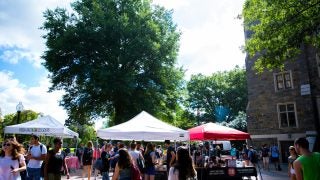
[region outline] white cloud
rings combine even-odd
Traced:
[[[55,91],[51,93],[47,93],[50,83],[47,78],[42,79],[39,86],[33,87],[26,87],[22,84],[18,80],[13,78],[13,73],[9,72],[0,71],[0,82],[1,80],[0,89],[0,105],[3,115],[16,112],[16,105],[21,101],[26,109],[32,110],[36,112],[41,112],[45,115],[50,115],[52,116],[64,124],[64,120],[67,119],[67,115],[63,108],[58,105],[58,100],[62,98],[63,92],[61,91]]]
[[[183,0],[167,1],[158,0],[154,2],[169,8],[174,8],[173,17],[179,28],[182,31],[180,51],[178,59],[178,63],[184,67],[187,71],[186,73],[187,79],[193,74],[201,73],[207,75],[209,75],[217,71],[230,70],[236,65],[244,65],[245,54],[241,52],[240,48],[244,43],[244,34],[241,20],[236,19],[237,15],[241,13],[244,0],[205,0],[199,1],[195,0],[181,1]]]
[[[2,0],[0,3],[0,44],[1,46],[10,47],[10,48],[6,53],[13,56],[8,56],[13,58],[6,60],[12,63],[16,63],[20,60],[26,60],[21,57],[28,57],[28,61],[31,61],[35,67],[41,67],[41,62],[40,56],[45,48],[44,41],[41,36],[45,33],[39,29],[44,21],[43,12],[48,8],[52,9],[58,6],[63,7],[70,9],[69,3],[70,5],[71,0],[48,0],[44,1],[32,0]],[[16,48],[24,50],[18,52],[11,50]],[[14,52],[7,52],[12,51]]]
[[[15,64],[19,63],[20,60],[26,60],[33,64],[36,67],[40,68],[41,66],[40,62],[41,62],[40,58],[40,54],[39,54],[36,52],[29,52],[24,50],[18,49],[13,49],[11,50],[4,50],[1,55],[0,58],[1,59],[5,62],[12,63],[10,64]]]

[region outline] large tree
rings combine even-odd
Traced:
[[[44,13],[45,21],[42,28],[47,32],[44,36],[47,48],[43,55],[44,65],[50,73],[49,77],[52,83],[51,91],[62,89],[66,92],[60,104],[67,110],[69,117],[67,124],[76,121],[81,124],[91,124],[90,119],[100,116],[108,116],[114,124],[122,123],[137,114],[143,109],[156,116],[158,112],[173,112],[176,106],[184,73],[182,69],[176,67],[176,60],[179,44],[180,34],[172,20],[172,12],[158,6],[153,6],[149,0],[81,0],[72,4],[74,13],[69,14],[65,9],[57,8],[53,10],[48,10]]]
[[[290,60],[295,60],[296,56],[300,53],[300,47],[302,43],[311,44],[319,48],[320,42],[319,28],[320,20],[320,1],[316,0],[287,0],[283,1],[275,0],[246,0],[243,11],[245,29],[249,32],[249,37],[246,41],[245,49],[251,57],[259,53],[258,59],[255,63],[255,68],[261,72],[265,69],[284,68],[284,62]]]
[[[211,76],[205,76],[201,74],[193,75],[187,85],[188,94],[189,109],[191,109],[195,112],[199,111],[199,115],[202,121],[220,121],[233,119],[233,117],[237,115],[239,111],[245,111],[247,103],[247,92],[246,77],[245,70],[236,66],[233,70],[213,73]]]

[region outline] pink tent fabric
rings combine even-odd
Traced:
[[[241,140],[250,139],[250,134],[231,128],[215,124],[216,123],[208,123],[189,129],[188,130],[190,134],[190,138],[191,142],[193,140]]]

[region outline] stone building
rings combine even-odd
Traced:
[[[301,46],[302,53],[299,56],[296,61],[286,63],[283,71],[276,70],[272,71],[266,71],[260,74],[253,70],[255,59],[246,58],[247,83],[248,87],[247,121],[248,131],[251,135],[251,143],[258,148],[265,143],[269,145],[277,144],[281,152],[281,161],[286,163],[288,155],[288,147],[293,144],[294,139],[302,136],[307,137],[312,147],[315,141],[317,121],[319,123],[320,102],[320,59],[314,48],[307,46]]]

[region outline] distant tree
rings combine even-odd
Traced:
[[[7,114],[3,117],[3,121],[0,127],[0,131],[3,135],[4,129],[4,127],[17,124],[17,117],[18,119],[17,113],[9,113],[11,114]],[[20,113],[20,118],[19,123],[22,123],[30,121],[38,118],[39,114],[39,113],[36,112],[31,110],[25,110]],[[27,140],[28,140],[28,135],[18,135],[19,137],[19,141],[23,142]]]
[[[205,76],[201,74],[193,75],[187,85],[188,93],[189,93],[187,101],[189,102],[189,107],[195,114],[200,115],[200,121],[219,121],[232,119],[232,117],[237,115],[239,111],[245,111],[247,103],[247,94],[246,77],[245,70],[236,66],[233,70],[221,72],[214,73],[210,76]]]
[[[240,111],[237,116],[233,117],[235,118],[228,122],[222,122],[221,125],[229,127],[242,131],[247,132],[247,117],[245,112]]]
[[[261,72],[265,69],[283,68],[286,61],[291,60],[295,60],[297,55],[300,53],[300,47],[302,43],[312,44],[319,49],[320,43],[319,28],[320,20],[320,1],[316,0],[288,0],[284,1],[274,0],[246,0],[243,10],[244,24],[246,30],[250,31],[250,36],[246,41],[245,49],[251,57],[259,53],[258,59],[255,63],[255,68]]]
[[[69,119],[65,122],[69,125],[78,121],[81,125],[92,123],[92,119],[99,117],[111,117],[110,122],[116,124],[126,121],[143,110],[155,115],[159,112],[175,112],[184,73],[182,69],[176,67],[176,61],[179,45],[180,33],[176,30],[176,26],[172,21],[172,11],[168,11],[161,7],[151,5],[151,1],[147,0],[138,1],[134,0],[121,1],[117,0],[79,0],[71,5],[75,13],[68,14],[65,9],[57,8],[53,10],[48,10],[44,13],[45,21],[42,28],[47,32],[44,36],[47,48],[43,55],[44,65],[50,73],[49,77],[52,83],[50,91],[62,89],[67,93],[62,97],[61,105],[68,111]]]
[[[36,112],[31,110],[25,110],[20,113],[20,118],[19,122],[22,123],[30,121],[38,118],[39,114],[39,113]],[[4,122],[3,122],[5,126],[12,125],[16,124],[17,122],[17,117],[18,119],[17,113],[13,113],[9,114],[6,114],[4,117]]]

